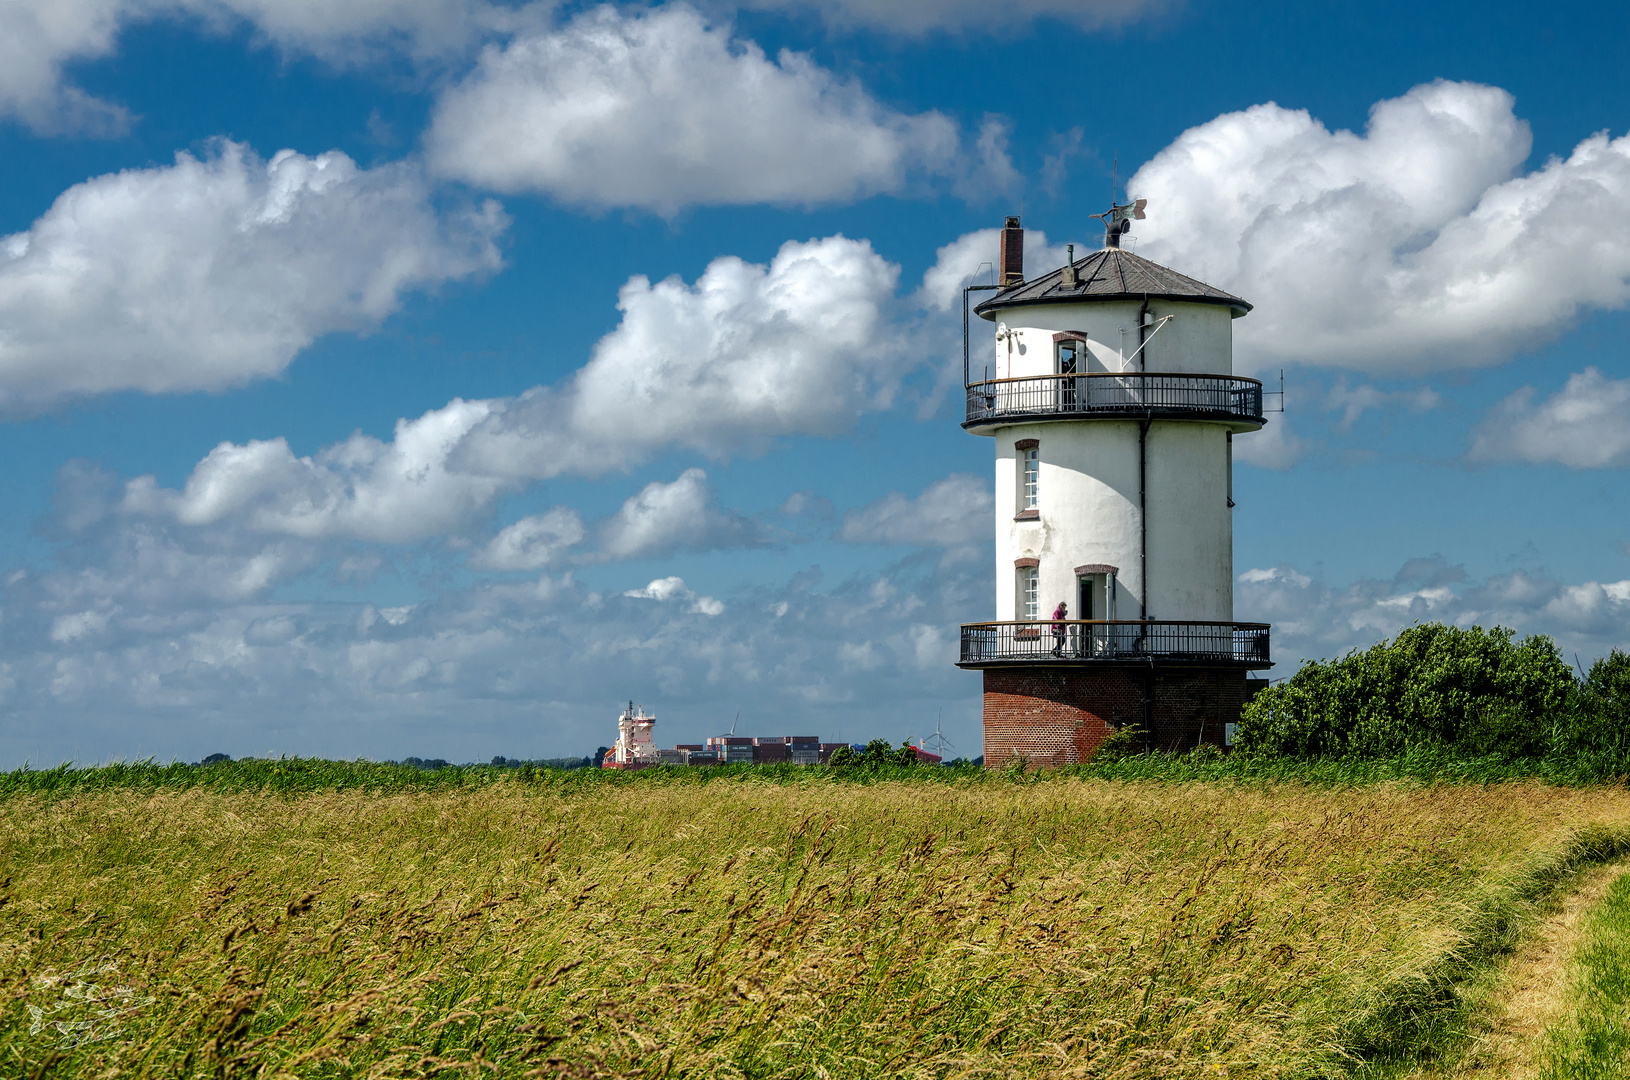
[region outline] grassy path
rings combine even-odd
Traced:
[[[1620,873],[1606,888],[1598,901],[1587,910],[1568,972],[1565,1009],[1545,1035],[1541,1068],[1534,1074],[1542,1080],[1619,1080],[1630,1075],[1630,873]]]
[[[1410,1080],[1538,1080],[1545,1065],[1546,1031],[1564,1020],[1569,1007],[1568,980],[1569,964],[1580,946],[1591,911],[1606,897],[1610,886],[1630,869],[1630,861],[1620,860],[1582,870],[1574,886],[1541,912],[1536,926],[1507,963],[1466,984],[1462,993],[1464,1011],[1474,1020],[1462,1046],[1441,1062],[1413,1071]]]

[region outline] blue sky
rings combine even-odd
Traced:
[[[993,249],[1002,216],[1023,213],[1033,271],[1057,265],[1064,242],[1095,246],[1112,170],[1151,204],[1136,250],[1257,304],[1235,328],[1237,369],[1287,384],[1287,413],[1237,446],[1236,617],[1272,620],[1279,674],[1432,617],[1550,634],[1584,661],[1630,643],[1630,314],[1630,26],[1621,6],[1417,5],[793,0],[616,8],[461,0],[21,0],[0,17],[0,714],[0,765],[272,753],[464,759],[581,754],[606,741],[622,700],[656,711],[663,743],[740,730],[897,739],[942,725],[960,752],[978,753],[979,676],[954,668],[955,624],[992,615],[989,443],[957,427],[958,285]]]

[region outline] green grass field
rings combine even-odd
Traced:
[[[0,1024],[0,1075],[398,1077],[445,1075],[813,1077],[937,1076],[1264,1077],[1377,1073],[1445,1042],[1462,1020],[1455,985],[1513,944],[1537,904],[1580,866],[1630,850],[1630,797],[1622,788],[1389,781],[1365,783],[953,775],[837,782],[823,770],[617,776],[448,770],[435,773],[297,762],[19,774],[0,781],[0,983],[12,1001]]]

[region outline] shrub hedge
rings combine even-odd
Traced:
[[[1418,624],[1366,650],[1355,650],[1338,659],[1307,662],[1292,678],[1259,692],[1244,708],[1234,741],[1238,752],[1259,757],[1383,759],[1417,751],[1450,750],[1460,754],[1518,759],[1567,758],[1630,758],[1630,657],[1617,649],[1595,663],[1589,674],[1577,679],[1552,639],[1538,634],[1516,641],[1510,629],[1454,626]]]

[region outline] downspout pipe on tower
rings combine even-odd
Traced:
[[[1147,510],[1147,435],[1153,418],[1146,417],[1139,427],[1139,498],[1140,556],[1140,619],[1149,619],[1148,606],[1149,588],[1147,566],[1147,545],[1148,535]],[[1140,371],[1147,371],[1147,358],[1145,348],[1148,333],[1149,297],[1145,294],[1138,314],[1138,327],[1139,341],[1138,354]]]

